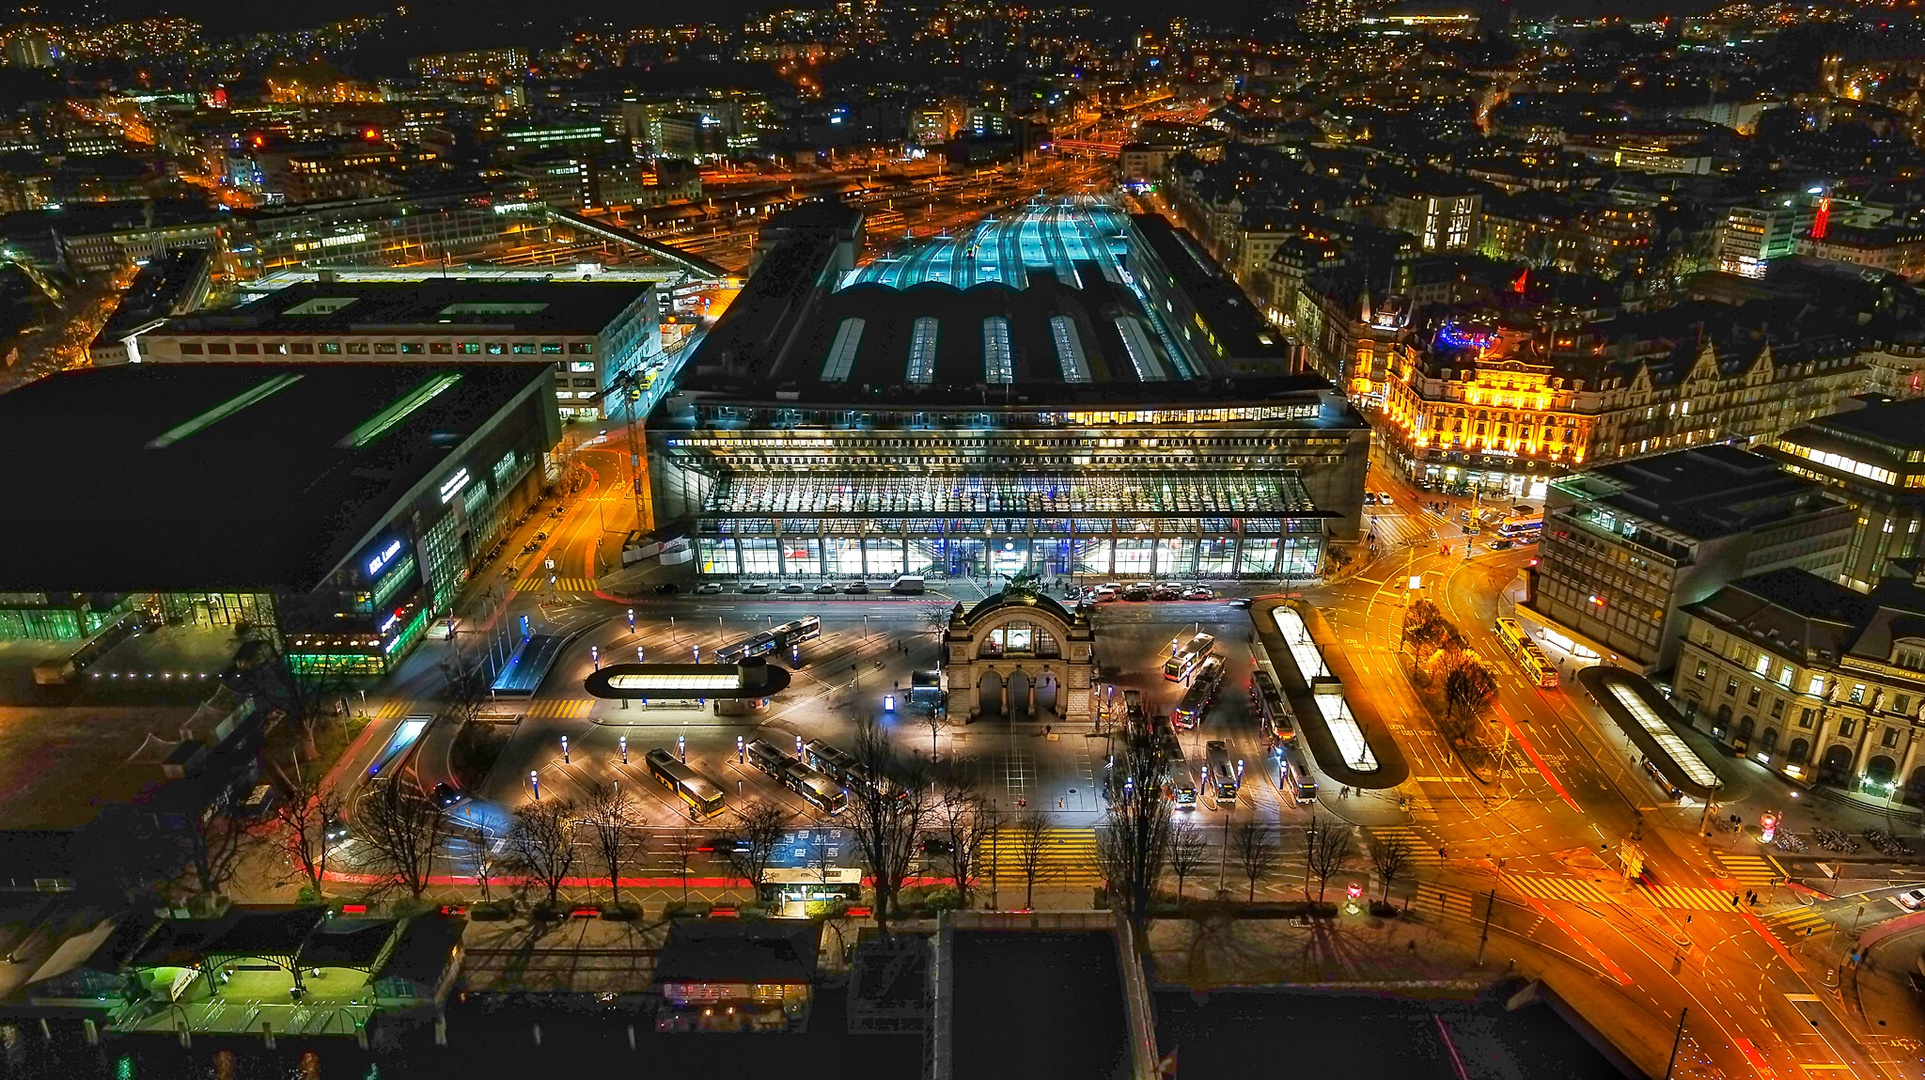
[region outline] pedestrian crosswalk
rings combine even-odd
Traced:
[[[595,582],[586,578],[561,576],[554,579],[553,590],[560,592],[589,593],[595,592]],[[540,592],[550,589],[550,579],[546,574],[540,574],[519,579],[516,584],[516,589],[521,592]]]
[[[1462,891],[1432,884],[1418,884],[1414,890],[1410,907],[1418,911],[1440,913],[1446,916],[1469,919],[1473,917],[1473,899],[1471,895]]]
[[[1504,879],[1508,885],[1523,895],[1540,899],[1552,899],[1591,904],[1610,904],[1616,899],[1595,883],[1585,879],[1529,874],[1513,874]]]
[[[1035,883],[1039,887],[1092,886],[1103,882],[1094,829],[1052,828],[1044,830],[1035,845],[1027,841],[1018,827],[1006,826],[999,829],[983,842],[980,850],[984,856],[982,877],[985,881],[993,874],[1001,888],[1020,888],[1025,886],[1034,849]]]
[[[1372,512],[1369,535],[1374,536],[1380,547],[1427,542],[1431,539],[1432,527],[1430,522],[1400,511],[1380,511]]]
[[[1750,886],[1774,886],[1785,880],[1787,876],[1782,865],[1768,855],[1755,855],[1732,853],[1713,850],[1712,855],[1722,868],[1726,876]]]
[[[555,719],[579,719],[589,717],[598,700],[584,697],[536,699],[519,702],[502,701],[497,704],[505,709],[511,709],[525,717]],[[438,702],[401,699],[391,699],[382,703],[373,713],[375,719],[391,719],[414,715],[432,715],[440,709]]]
[[[416,702],[402,699],[389,699],[381,703],[373,713],[375,719],[392,719],[416,713]]]
[[[1816,907],[1798,907],[1763,916],[1763,920],[1777,938],[1788,944],[1800,939],[1828,934],[1835,928],[1828,917]]]
[[[1368,829],[1376,846],[1402,841],[1408,850],[1405,869],[1416,868],[1437,867],[1444,863],[1443,851],[1436,839],[1411,826],[1398,825],[1374,827]]]
[[[1661,908],[1707,911],[1726,911],[1733,910],[1730,893],[1722,890],[1699,887],[1654,885],[1646,885],[1643,889],[1655,905]]]

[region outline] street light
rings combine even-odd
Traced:
[[[624,735],[619,737],[618,742],[621,759],[622,763],[626,765],[628,763],[627,752],[627,743],[626,736]]]
[[[678,745],[678,757],[682,762],[686,763],[685,740],[685,736],[678,735],[677,741]]]
[[[591,659],[595,671],[599,671],[599,647],[591,644]]]
[[[745,762],[745,741],[743,736],[739,735],[736,738],[736,742],[738,758],[738,764]]]
[[[539,780],[539,775],[537,770],[531,770],[530,775],[531,784],[535,801],[539,801],[540,797]]]
[[[564,735],[560,739],[561,747],[565,764],[570,763],[568,737]]]
[[[645,663],[645,653],[643,645],[636,645],[637,663]]]
[[[635,613],[632,607],[627,610],[627,617],[628,627],[631,633],[635,630]]]

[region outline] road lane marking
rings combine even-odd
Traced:
[[[1626,972],[1567,920],[1559,915],[1543,901],[1535,897],[1525,896],[1525,901],[1533,910],[1553,923],[1590,955],[1602,968],[1622,985],[1629,985],[1634,981]]]

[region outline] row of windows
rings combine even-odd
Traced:
[[[593,343],[585,342],[562,343],[556,342],[436,342],[322,342],[181,342],[178,349],[182,355],[347,355],[558,355],[562,354],[589,355],[593,354]]]

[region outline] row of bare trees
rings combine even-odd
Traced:
[[[1435,718],[1440,733],[1453,745],[1461,746],[1477,735],[1483,714],[1495,698],[1496,682],[1492,672],[1470,648],[1462,633],[1432,601],[1419,599],[1407,606],[1402,629],[1403,644],[1411,650],[1413,671],[1420,683],[1441,694],[1444,708]]]

